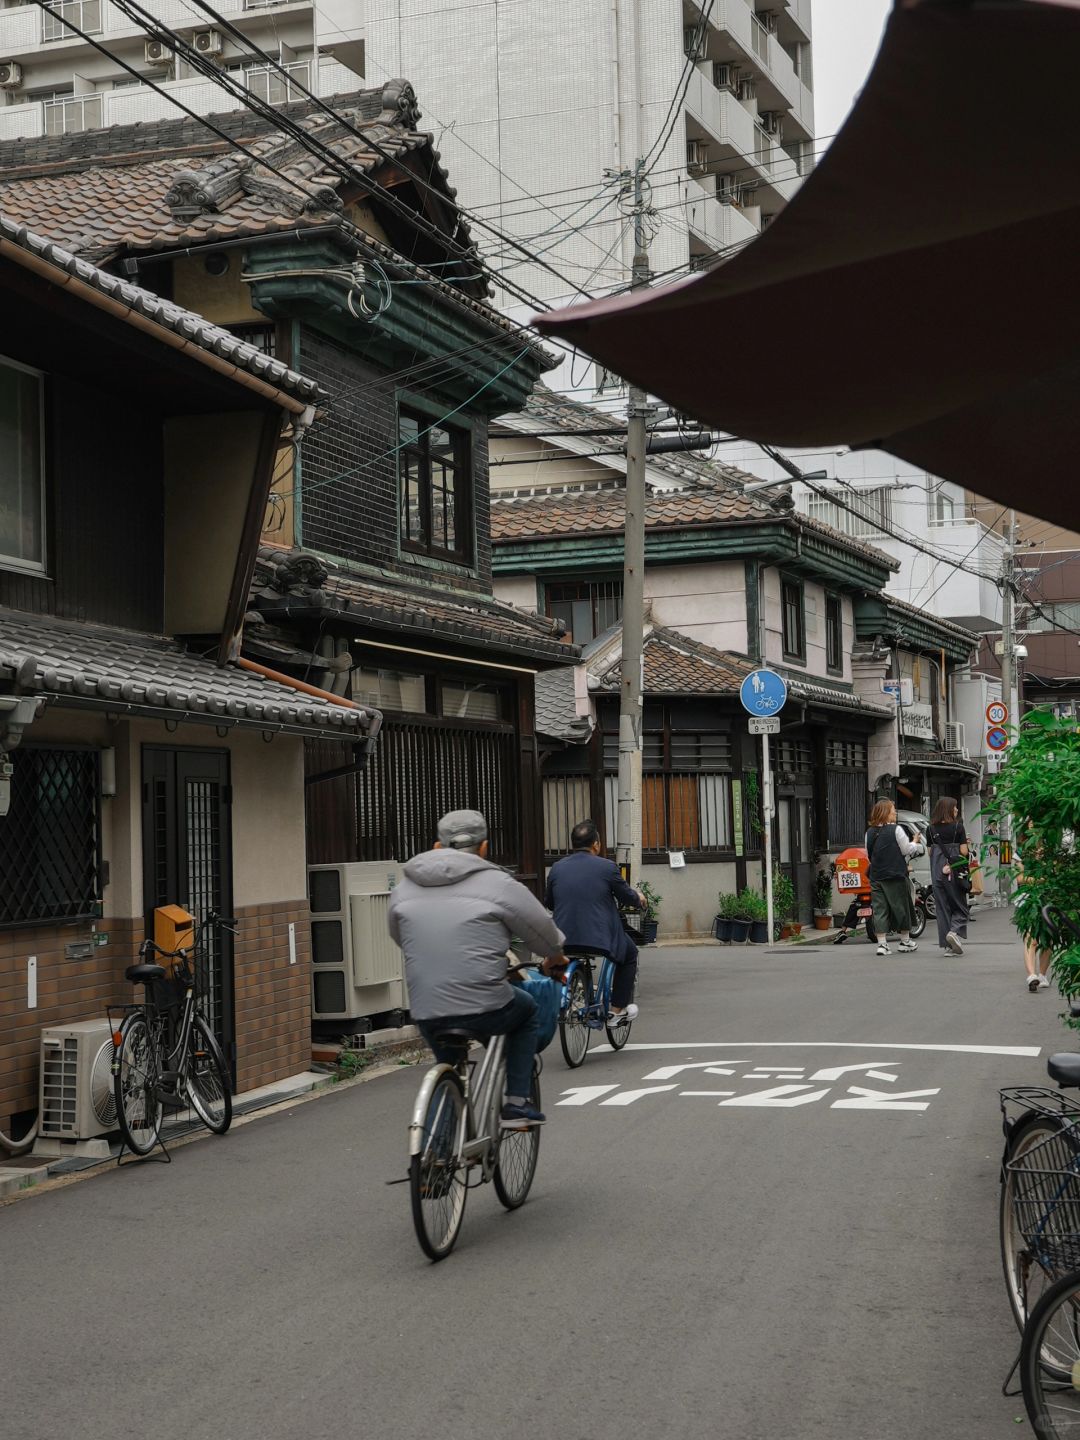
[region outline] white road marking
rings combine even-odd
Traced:
[[[879,1071],[875,1069],[867,1071],[867,1078],[872,1078],[883,1081],[895,1082],[899,1077],[895,1074]]]
[[[732,1096],[738,1092],[728,1090],[700,1091],[688,1090],[679,1092],[681,1098],[685,1096],[694,1097],[703,1097]]]
[[[841,1108],[871,1110],[905,1110],[924,1111],[929,1108],[928,1101],[921,1101],[916,1097],[940,1095],[940,1088],[892,1094],[865,1089],[856,1085],[848,1088],[856,1098],[846,1098],[835,1101],[830,1108]]]
[[[879,1049],[972,1054],[1037,1058],[1042,1052],[1040,1047],[1023,1046],[928,1044],[869,1042],[815,1041],[789,1041],[780,1042],[708,1042],[688,1043],[678,1042],[630,1043],[624,1049],[631,1051],[698,1051],[702,1049],[769,1048],[832,1048]],[[597,1046],[592,1053],[610,1050],[611,1046]]]
[[[647,1095],[676,1090],[677,1086],[673,1084],[642,1088],[622,1092],[600,1102],[602,1106],[627,1106]]]
[[[874,1062],[840,1066],[820,1069],[809,1078],[814,1081],[837,1081],[844,1075],[851,1072],[874,1071]],[[895,1080],[896,1076],[884,1077],[879,1071],[874,1078],[887,1078]]]
[[[828,1088],[821,1090],[814,1090],[808,1085],[781,1085],[762,1091],[721,1101],[720,1106],[759,1107],[793,1107],[812,1103],[822,1098],[829,1093]]]
[[[576,1087],[562,1092],[563,1096],[570,1097],[561,1099],[556,1103],[560,1106],[584,1106],[593,1100],[618,1088],[617,1084]]]
[[[734,1074],[734,1070],[721,1068],[725,1062],[713,1061],[704,1061],[660,1067],[644,1076],[644,1080],[668,1080],[687,1070],[701,1069],[713,1074],[729,1075]],[[745,1063],[737,1060],[728,1063],[738,1065]]]

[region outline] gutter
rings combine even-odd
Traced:
[[[293,415],[303,415],[309,408],[310,402],[293,397],[235,365],[222,359],[191,340],[182,337],[140,314],[134,307],[123,304],[69,273],[0,236],[0,253],[51,284],[66,288],[72,293],[96,308],[119,319],[177,351],[185,352],[208,368],[250,390],[261,398],[287,410]]]
[[[367,738],[372,740],[378,735],[382,722],[382,715],[380,711],[359,705],[355,702],[240,656],[236,658],[235,663],[238,667],[285,686],[298,692],[351,710],[360,711],[371,716],[371,725]]]

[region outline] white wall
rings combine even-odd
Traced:
[[[742,561],[718,562],[646,568],[645,595],[654,624],[674,629],[689,638],[720,650],[730,650],[745,654],[747,650],[745,571]]]
[[[826,597],[829,592],[825,586],[811,581],[803,582],[806,660],[805,667],[785,657],[783,651],[781,596],[782,573],[773,566],[765,570],[763,579],[766,656],[767,663],[825,679],[842,680],[850,684],[852,679],[851,654],[854,644],[854,625],[851,599],[846,596],[841,597],[842,625],[842,673],[830,673],[827,668],[826,633]]]

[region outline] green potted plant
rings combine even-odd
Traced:
[[[814,927],[819,930],[829,930],[832,925],[833,886],[831,869],[822,869],[816,873],[814,889]]]
[[[762,892],[754,890],[748,890],[749,904],[751,923],[749,937],[750,943],[761,944],[767,943],[769,939],[768,928],[768,910],[766,897]]]
[[[788,938],[792,935],[801,933],[801,925],[795,918],[796,900],[794,886],[790,876],[780,868],[775,868],[773,878],[774,923],[778,925],[780,938]]]
[[[656,942],[658,931],[658,917],[663,898],[648,882],[642,881],[638,887],[646,901],[642,929],[642,944],[652,944]]]
[[[714,937],[724,943],[730,943],[732,939],[732,924],[736,917],[736,911],[738,904],[738,897],[735,893],[727,892],[720,892],[718,896],[718,911],[714,921]]]
[[[733,913],[731,919],[731,938],[733,943],[745,943],[748,939],[755,915],[754,892],[748,888],[744,888],[735,898],[732,907]]]

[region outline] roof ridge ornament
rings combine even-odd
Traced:
[[[407,129],[416,130],[422,115],[412,83],[400,77],[388,81],[382,93],[381,102],[383,113],[391,116],[392,121]]]

